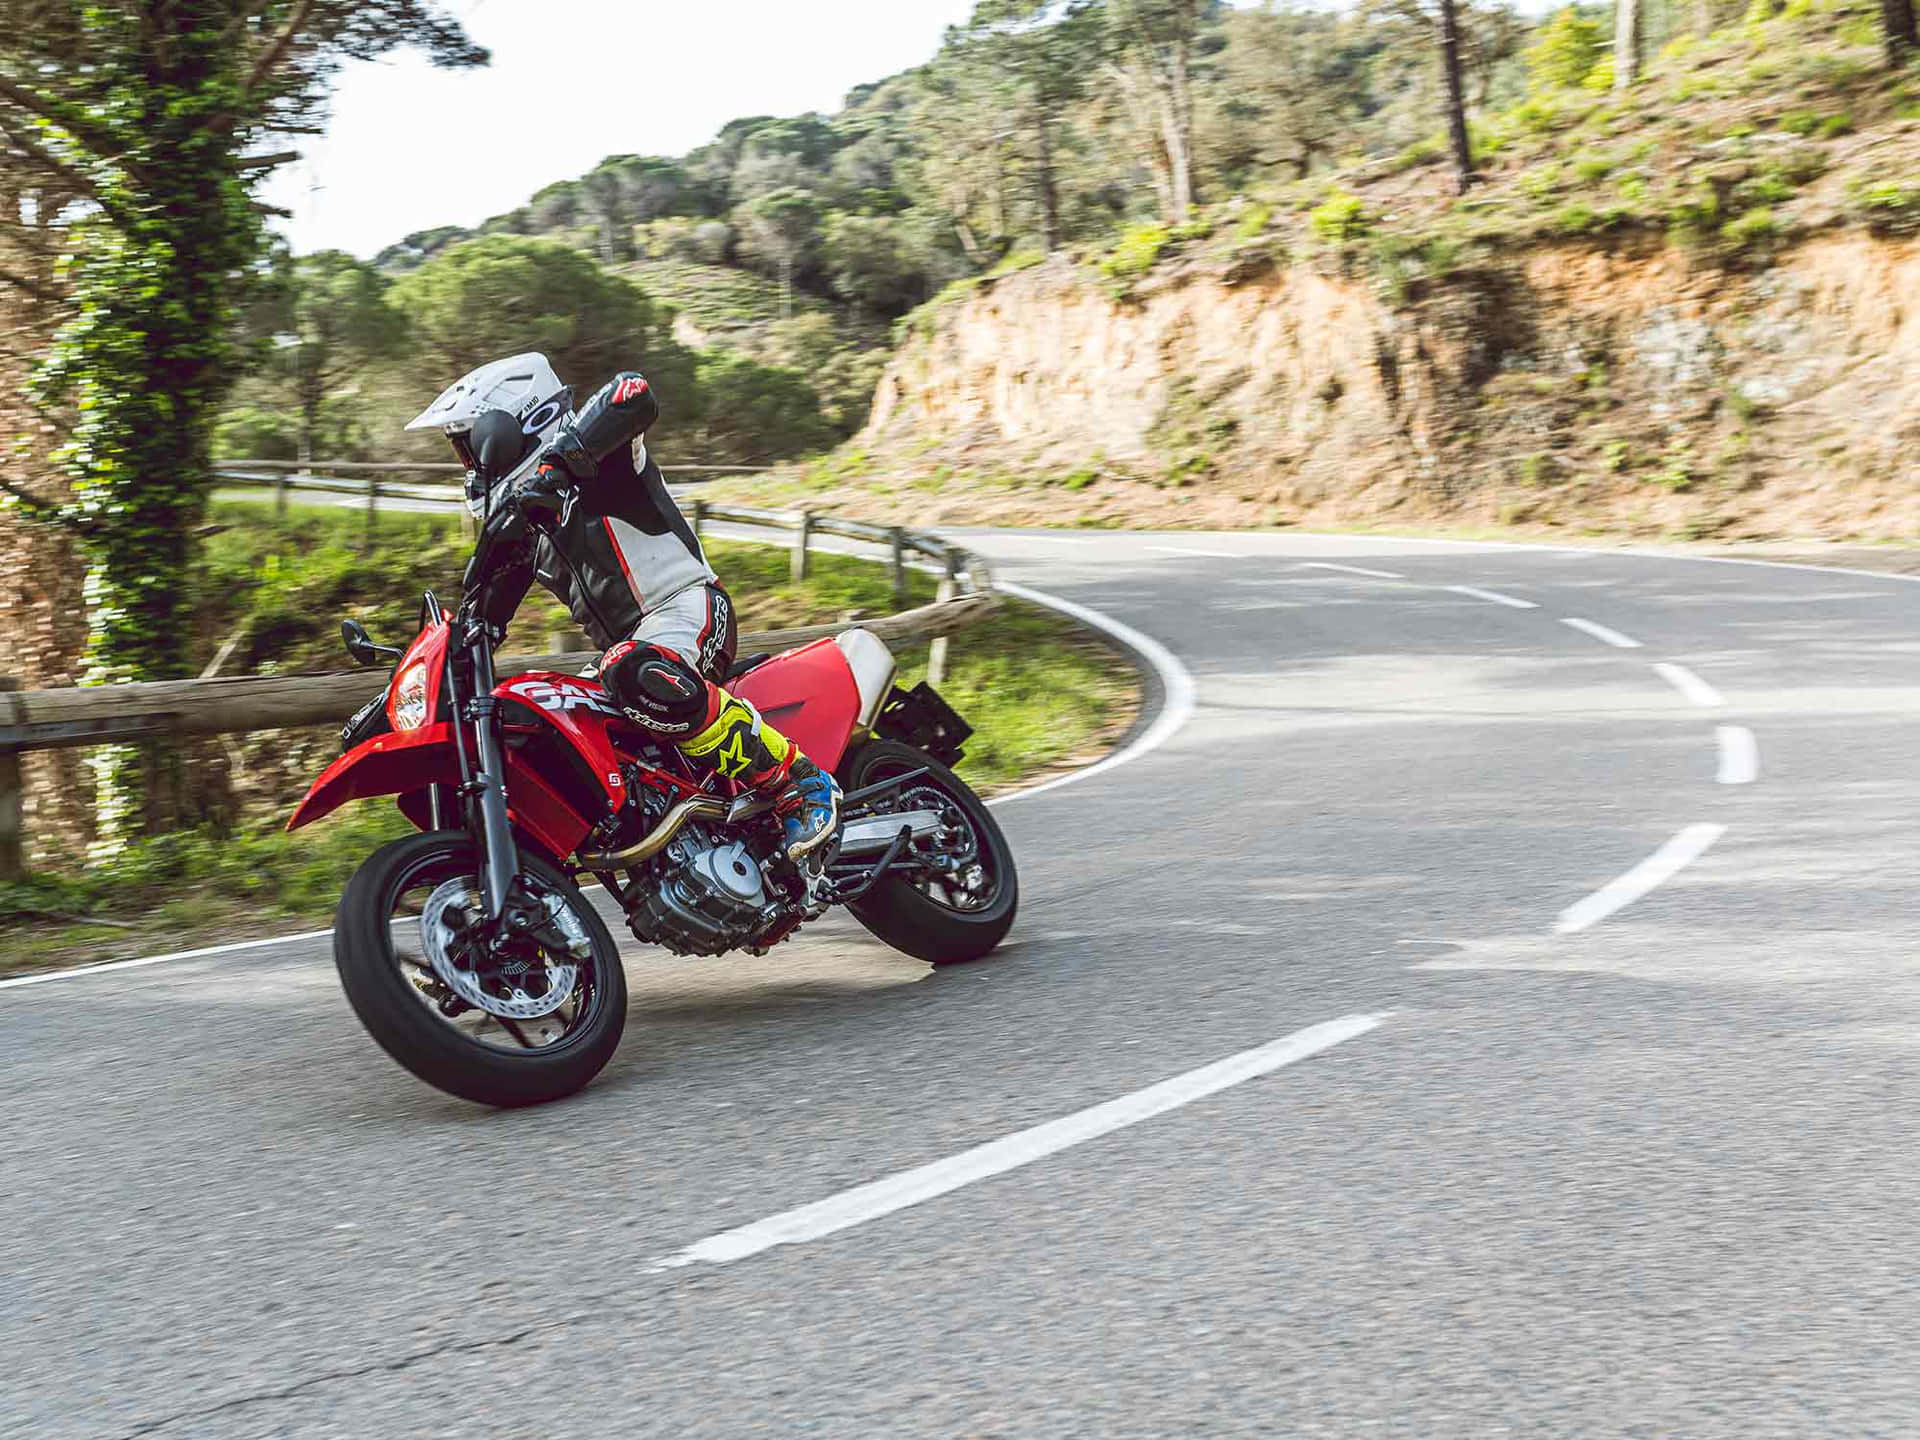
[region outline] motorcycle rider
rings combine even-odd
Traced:
[[[720,773],[774,799],[789,860],[816,879],[839,831],[841,793],[837,783],[764,719],[750,702],[722,688],[738,644],[734,608],[643,443],[661,409],[648,381],[636,371],[620,371],[576,412],[543,355],[524,355],[482,367],[453,386],[407,428],[442,428],[468,470],[468,501],[478,515],[510,502],[533,526],[487,580],[480,607],[483,618],[503,631],[535,579],[560,599],[601,654],[598,676],[631,721],[673,745],[704,771]]]

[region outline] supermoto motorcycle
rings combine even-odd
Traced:
[[[430,591],[422,600],[419,635],[402,651],[375,644],[355,621],[341,624],[348,650],[360,663],[394,662],[388,687],[343,730],[344,752],[316,781],[288,823],[297,830],[356,798],[391,795],[421,833],[382,846],[352,876],[338,908],[333,944],[338,972],[352,1006],[377,1043],[418,1078],[460,1097],[497,1107],[545,1102],[584,1087],[613,1056],[627,1018],[623,962],[606,923],[578,886],[586,874],[600,881],[639,939],[685,956],[764,951],[837,904],[892,948],[939,966],[989,953],[1012,926],[1019,892],[1013,856],[991,813],[952,769],[971,730],[928,685],[900,690],[886,644],[863,629],[736,665],[728,683],[845,787],[843,837],[823,876],[805,877],[780,855],[780,823],[765,800],[693,768],[680,753],[629,722],[596,680],[547,671],[496,679],[497,634],[473,610],[515,510],[507,505],[487,517],[468,567],[464,602],[449,615]]]

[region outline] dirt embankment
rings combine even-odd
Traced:
[[[1160,267],[1121,298],[1097,275],[1061,259],[991,281],[935,312],[893,357],[854,455],[815,473],[812,486],[916,519],[1208,525],[1291,524],[1517,525],[1646,537],[1913,536],[1920,528],[1920,245],[1834,230],[1794,247],[1760,269],[1713,269],[1662,243],[1603,250],[1576,244],[1529,249],[1394,291],[1332,257],[1288,266],[1212,261]]]

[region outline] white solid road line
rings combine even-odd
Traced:
[[[1724,698],[1714,687],[1690,670],[1677,664],[1661,662],[1652,667],[1692,704],[1705,708],[1716,708],[1724,705]]]
[[[68,978],[143,967],[174,961],[209,957],[268,946],[330,937],[332,929],[229,943],[151,956],[103,963],[0,980],[0,989],[30,986]]]
[[[1195,707],[1195,687],[1190,671],[1159,642],[1096,610],[1004,580],[997,585],[1004,592],[1067,615],[1108,634],[1139,654],[1155,670],[1163,690],[1163,707],[1144,733],[1123,749],[1090,766],[1030,788],[995,797],[989,805],[999,805],[1077,782],[1135,760],[1164,744],[1190,720]],[[0,980],[0,990],[56,981],[329,937],[333,930],[326,929],[45,972]]]
[[[1722,725],[1716,728],[1720,757],[1717,779],[1720,784],[1746,784],[1754,782],[1758,776],[1758,757],[1757,742],[1753,731],[1743,726]]]
[[[1230,559],[1252,558],[1242,553],[1185,547],[1149,545],[1142,548],[1155,552],[1192,557]]]
[[[1370,577],[1399,580],[1407,578],[1400,573],[1330,562],[1302,562],[1300,568],[1309,568],[1333,571]]]
[[[1642,648],[1643,643],[1610,628],[1581,618],[1563,617],[1561,623],[1598,639],[1611,646],[1624,649]]]
[[[1443,587],[1448,591],[1518,609],[1535,609],[1540,607],[1534,602],[1506,595],[1502,593],[1464,585],[1451,585]]]
[[[1553,927],[1556,934],[1569,934],[1581,932],[1646,895],[1705,853],[1726,831],[1726,825],[1705,823],[1687,826],[1646,860],[1598,891],[1564,910]]]
[[[921,1203],[1172,1110],[1305,1059],[1378,1027],[1386,1016],[1358,1014],[1322,1023],[1124,1096],[1018,1132],[954,1155],[713,1236],[653,1262],[647,1269],[653,1273],[701,1263],[726,1264],[775,1247],[809,1242]]]
[[[1158,641],[1109,616],[1085,606],[1005,580],[996,580],[997,588],[1014,597],[1055,610],[1111,636],[1142,657],[1155,671],[1163,691],[1161,710],[1145,731],[1121,750],[1092,765],[1038,785],[995,798],[990,804],[1001,804],[1034,796],[1099,775],[1132,761],[1160,747],[1188,723],[1194,712],[1197,692],[1193,678],[1183,663]]]

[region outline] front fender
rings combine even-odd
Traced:
[[[459,783],[459,769],[450,722],[436,722],[413,730],[386,733],[372,737],[339,758],[320,775],[291,816],[286,829],[295,830],[320,819],[351,800],[384,795],[411,796],[436,783]],[[509,818],[558,860],[571,855],[594,824],[576,810],[537,772],[509,751],[506,762]],[[424,807],[406,805],[403,797],[402,811],[424,828]]]

